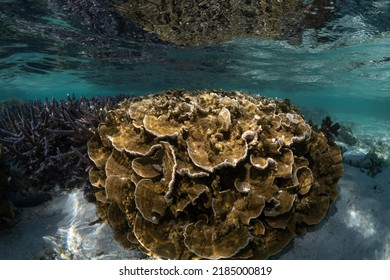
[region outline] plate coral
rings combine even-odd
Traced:
[[[138,247],[150,256],[167,259],[207,259],[242,258],[265,259],[283,249],[297,234],[301,235],[324,218],[337,195],[337,183],[343,172],[342,159],[339,147],[328,141],[322,132],[312,128],[288,100],[270,99],[238,92],[212,91],[201,91],[193,93],[179,90],[171,90],[163,93],[128,99],[120,103],[118,108],[107,113],[107,119],[99,125],[95,135],[88,141],[88,154],[94,165],[89,172],[90,182],[94,186],[98,211],[102,219],[109,222],[115,233],[115,238],[128,248]]]

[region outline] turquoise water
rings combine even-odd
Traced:
[[[78,96],[107,95],[119,93],[142,94],[161,91],[170,88],[185,88],[190,90],[219,88],[257,93],[272,97],[289,98],[298,106],[316,112],[320,115],[330,114],[335,120],[347,116],[357,122],[366,117],[377,118],[386,122],[390,117],[390,38],[388,20],[389,1],[373,1],[381,8],[374,14],[378,17],[371,19],[368,12],[348,12],[319,31],[306,30],[301,44],[293,46],[286,42],[248,38],[243,38],[217,45],[193,48],[132,41],[119,38],[109,38],[91,33],[68,21],[63,14],[57,14],[48,8],[51,1],[0,1],[0,26],[2,30],[0,37],[0,100],[13,99],[30,99],[50,97],[63,98],[72,93]],[[26,9],[16,9],[22,5]],[[379,17],[382,21],[375,25]]]
[[[213,89],[238,90],[273,97],[288,98],[301,109],[303,114],[318,123],[328,114],[334,120],[353,128],[354,134],[383,141],[390,140],[390,1],[334,1],[339,7],[334,16],[321,28],[304,30],[301,42],[297,46],[281,40],[268,40],[256,38],[242,38],[219,44],[201,47],[183,47],[118,36],[109,32],[98,32],[74,20],[68,12],[58,7],[64,2],[53,0],[29,1],[15,0],[1,0],[0,8],[0,100],[18,99],[23,100],[51,97],[62,99],[71,94],[78,96],[109,95],[120,93],[140,95],[162,91],[171,88],[182,88],[190,90]],[[106,0],[89,0],[93,3],[100,3]]]

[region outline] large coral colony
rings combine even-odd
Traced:
[[[100,216],[111,224],[117,240],[127,247],[138,247],[151,256],[170,259],[266,258],[277,253],[293,239],[296,234],[304,234],[310,226],[317,224],[323,219],[337,195],[336,183],[343,173],[341,152],[337,145],[328,142],[323,133],[314,131],[290,103],[237,92],[207,91],[192,93],[181,91],[170,91],[165,93],[127,100],[121,103],[119,108],[108,113],[106,121],[100,124],[95,135],[88,141],[88,154],[94,164],[89,173],[90,181],[96,189],[97,207]]]
[[[264,259],[280,251],[297,235],[303,235],[311,227],[319,223],[327,213],[331,204],[337,197],[337,183],[343,172],[341,152],[337,145],[327,139],[324,134],[307,123],[296,108],[288,100],[270,99],[256,95],[218,90],[210,91],[189,92],[182,90],[173,90],[165,92],[126,99],[100,113],[99,124],[83,127],[91,132],[86,148],[89,159],[89,180],[93,187],[97,211],[102,221],[106,221],[111,225],[116,240],[127,248],[139,248],[151,257],[170,259],[219,259],[223,258],[246,259]],[[79,145],[74,153],[84,162],[83,148]],[[89,120],[98,120],[89,116]]]

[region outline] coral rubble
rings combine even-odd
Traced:
[[[176,90],[123,101],[117,109],[107,113],[107,120],[100,124],[95,135],[88,141],[88,154],[94,164],[89,173],[90,180],[95,189],[98,211],[102,219],[107,220],[114,230],[116,239],[128,248],[137,247],[153,257],[172,259],[266,258],[278,252],[290,242],[296,234],[305,234],[308,228],[320,222],[337,196],[337,183],[343,172],[342,159],[339,147],[328,141],[322,132],[313,130],[291,103],[237,92],[212,91],[190,92]]]

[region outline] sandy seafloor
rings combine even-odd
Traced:
[[[363,169],[348,165],[350,159],[355,160],[363,157],[369,151],[367,147],[353,147],[347,146],[344,155],[344,174],[338,184],[340,194],[325,219],[302,237],[297,237],[285,248],[270,259],[296,259],[300,260],[311,259],[331,260],[348,259],[352,260],[363,259],[390,259],[390,169],[389,165],[374,177],[368,176]],[[140,259],[149,258],[137,250],[131,251],[125,250],[114,240],[110,227],[106,224],[100,224],[88,225],[98,218],[94,205],[85,201],[81,190],[76,190],[66,193],[58,189],[53,200],[34,208],[20,209],[18,223],[12,228],[0,232],[0,259]],[[357,135],[362,138],[373,136],[371,129],[362,123],[361,130],[357,130]],[[382,135],[374,133],[379,140],[388,141],[388,135]],[[384,132],[390,132],[386,128]]]

